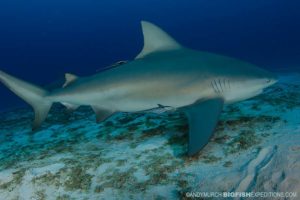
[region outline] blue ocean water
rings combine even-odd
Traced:
[[[272,70],[299,70],[300,62],[300,15],[299,11],[300,2],[296,1],[268,0],[261,1],[257,0],[225,0],[205,1],[160,0],[144,1],[132,0],[128,1],[92,0],[81,1],[49,0],[42,1],[36,0],[23,1],[17,0],[1,0],[0,5],[0,69],[16,76],[37,84],[44,85],[63,77],[64,73],[69,72],[80,75],[87,75],[95,73],[98,69],[120,60],[134,59],[142,47],[142,35],[140,25],[141,20],[151,21],[164,29],[183,45],[192,48],[226,55],[243,59]],[[21,100],[1,85],[0,90],[1,101],[0,110],[22,104]]]
[[[38,85],[47,85],[62,81],[66,72],[84,76],[93,74],[117,61],[133,59],[141,50],[143,43],[140,21],[145,20],[152,22],[165,30],[184,46],[202,51],[208,51],[242,59],[276,72],[279,81],[255,98],[225,106],[213,135],[207,145],[197,155],[187,157],[190,125],[187,118],[179,112],[152,113],[116,113],[100,123],[95,123],[96,116],[90,107],[83,106],[71,113],[59,105],[55,104],[40,129],[32,131],[31,126],[34,113],[30,107],[18,107],[26,104],[0,83],[0,200],[23,199],[186,199],[194,193],[212,191],[222,194],[228,190],[232,195],[236,192],[280,193],[293,192],[299,196],[300,181],[296,174],[300,174],[300,46],[300,16],[299,12],[300,4],[296,1],[268,0],[213,0],[184,1],[176,0],[127,1],[89,0],[82,1],[46,0],[0,0],[0,70]]]

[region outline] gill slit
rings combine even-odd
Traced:
[[[220,88],[220,89],[223,94],[223,88],[221,83],[221,79],[218,79],[218,81]]]
[[[214,80],[214,84],[216,88],[218,95],[220,92],[220,91],[217,84],[217,82],[214,78],[213,82]]]
[[[214,86],[213,81],[211,81],[211,85],[215,93],[217,93],[217,92]]]
[[[227,89],[226,86],[227,88],[226,83],[226,79],[221,79],[223,80],[224,90]]]

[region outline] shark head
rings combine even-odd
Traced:
[[[262,93],[264,89],[269,87],[277,82],[277,78],[276,75],[264,69],[256,67],[257,66],[247,64],[247,66],[238,70],[237,74],[230,76],[230,77],[228,81],[230,85],[229,86],[230,88],[227,93],[224,93],[224,96],[227,102],[234,102],[244,100],[258,95]]]

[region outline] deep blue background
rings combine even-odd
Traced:
[[[63,76],[66,71],[80,75],[86,75],[94,73],[98,69],[120,60],[134,58],[142,47],[142,35],[140,27],[140,20],[148,20],[160,26],[186,47],[213,52],[240,58],[270,69],[287,69],[300,70],[300,1],[286,0],[197,0],[130,0],[124,1],[104,0],[0,0],[0,69],[16,76],[37,84],[46,84]],[[11,107],[22,103],[19,99],[0,84],[0,109]]]

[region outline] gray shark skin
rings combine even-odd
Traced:
[[[62,88],[49,92],[44,89],[19,79],[0,71],[0,81],[16,94],[32,106],[35,112],[35,119],[33,123],[33,129],[37,129],[46,118],[53,102],[60,102],[72,110],[81,105],[88,105],[92,107],[96,114],[98,122],[104,120],[115,112],[135,112],[148,111],[156,107],[163,108],[173,108],[186,114],[189,122],[189,136],[188,155],[194,155],[208,143],[214,131],[224,104],[232,103],[253,97],[261,93],[263,89],[270,86],[276,82],[275,76],[271,73],[241,60],[206,52],[197,51],[183,47],[166,33],[155,25],[148,22],[142,21],[142,26],[144,38],[144,47],[140,54],[132,61],[88,77],[80,77],[70,74],[66,74],[66,81]]]

